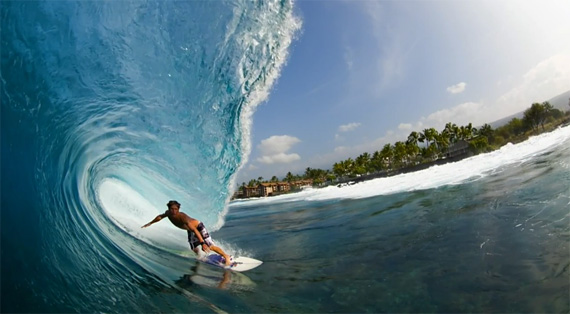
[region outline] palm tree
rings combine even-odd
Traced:
[[[468,132],[468,139],[470,139],[474,137],[477,133],[477,129],[472,126],[472,123],[469,123],[466,127],[466,128]]]
[[[355,163],[353,159],[351,158],[349,158],[344,161],[344,166],[346,170],[346,174],[349,176],[352,176],[354,173]]]
[[[478,133],[479,135],[487,137],[487,138],[490,143],[494,133],[494,132],[492,128],[489,124],[485,123],[479,130]]]
[[[412,132],[411,132],[407,139],[407,142],[405,143],[415,143],[417,146],[418,139],[419,141],[420,134],[418,132],[414,131]]]
[[[463,140],[467,140],[471,139],[474,135],[474,132],[476,132],[476,129],[472,127],[472,123],[469,123],[469,124],[465,126],[461,126],[459,130],[459,139]]]
[[[411,132],[407,139],[406,143],[406,147],[407,155],[413,160],[415,160],[420,150],[418,144],[418,142],[420,137],[420,133],[414,131],[412,132]]]
[[[385,168],[384,167],[382,156],[382,155],[379,151],[375,151],[372,156],[370,163],[371,169],[376,172],[378,172]]]
[[[380,153],[382,160],[388,164],[388,169],[391,169],[393,164],[393,157],[394,153],[393,150],[393,146],[389,143],[384,145]]]
[[[424,143],[426,141],[426,137],[424,132],[420,132],[419,134],[418,141],[422,143]],[[429,143],[426,145],[427,146]]]
[[[357,157],[355,161],[356,165],[359,170],[358,172],[359,174],[363,174],[367,172],[369,172],[370,166],[370,157],[369,153],[365,152]]]
[[[345,177],[347,172],[343,162],[342,161],[334,164],[333,165],[333,173],[338,177]]]
[[[406,148],[406,154],[408,157],[410,161],[414,161],[414,164],[416,164],[417,157],[420,151],[419,147],[417,144],[417,142],[408,142],[405,144]]]
[[[555,108],[547,101],[546,101],[542,103],[542,105],[546,113],[552,112],[551,111]]]
[[[399,141],[394,144],[394,162],[398,167],[402,167],[407,161],[406,155],[406,147],[404,143],[400,141]]]
[[[323,183],[326,179],[326,171],[321,169],[317,169],[307,168],[305,175],[307,179],[308,178],[312,179],[314,184],[318,184]]]
[[[459,141],[464,140],[463,136],[464,132],[464,128],[462,125],[458,130],[456,134],[456,141]]]
[[[333,167],[333,173],[339,177],[347,177],[345,176],[351,177],[355,172],[355,163],[353,159],[349,158],[347,159],[334,164]]]
[[[444,130],[441,132],[444,133],[444,131],[447,135],[450,143],[454,143],[457,141],[458,131],[459,129],[456,124],[453,124],[450,122],[446,124]]]
[[[425,141],[427,142],[425,147],[429,147],[431,143],[435,140],[436,136],[439,134],[437,130],[434,128],[430,128],[428,129],[424,129],[423,133],[420,133],[419,136],[419,141],[423,143]]]
[[[331,172],[328,170],[327,169],[326,175],[326,179],[328,182],[332,182],[336,180],[336,178],[335,174]]]
[[[442,133],[437,136],[436,137],[435,142],[437,146],[437,148],[440,153],[441,154],[445,154],[450,143],[450,140],[446,130],[445,129]]]
[[[307,167],[304,174],[305,178],[311,178],[312,169],[309,167]]]
[[[423,153],[426,158],[433,160],[437,159],[438,154],[438,150],[436,145],[437,144],[433,143],[428,147],[427,147]]]

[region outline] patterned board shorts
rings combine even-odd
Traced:
[[[197,228],[199,232],[200,232],[205,243],[209,246],[215,245],[214,244],[205,227],[201,221]],[[200,241],[193,231],[188,230],[187,232],[188,236],[188,241],[192,250],[199,247],[200,245]]]

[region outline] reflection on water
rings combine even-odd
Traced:
[[[254,289],[256,285],[251,279],[244,274],[239,272],[235,272],[206,264],[198,261],[190,268],[190,272],[183,275],[177,280],[175,282],[179,287],[191,290],[196,285],[204,287],[235,291],[250,291]]]

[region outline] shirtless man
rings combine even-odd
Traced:
[[[168,217],[172,224],[182,229],[187,230],[189,243],[192,250],[199,256],[199,250],[198,246],[201,245],[203,251],[207,253],[210,252],[210,249],[224,257],[226,266],[231,266],[231,261],[228,255],[220,248],[214,245],[203,223],[186,215],[186,214],[179,211],[180,207],[180,203],[172,199],[167,205],[168,209],[165,213],[157,216],[150,222],[141,227],[142,228],[148,227],[150,225],[159,221],[164,217]]]

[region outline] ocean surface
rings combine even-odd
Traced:
[[[235,174],[247,159],[253,111],[266,98],[286,61],[290,46],[302,27],[291,1],[236,1],[1,1],[1,14],[1,312],[217,312],[570,312],[570,126],[486,154],[421,171],[339,188],[333,186],[284,196],[228,203]],[[182,211],[205,222],[216,242],[229,253],[264,260],[264,265],[244,273],[232,273],[197,262],[187,245],[185,232],[164,221],[142,230],[141,226],[163,212],[169,199],[181,201]]]

